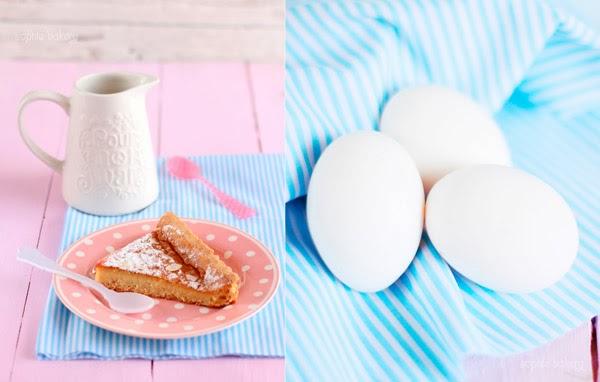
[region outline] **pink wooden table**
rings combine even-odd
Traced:
[[[57,256],[66,206],[61,197],[60,176],[54,174],[31,154],[22,143],[16,127],[16,107],[21,96],[32,89],[51,89],[69,95],[75,79],[84,74],[98,71],[121,70],[140,71],[159,75],[161,85],[150,92],[148,102],[151,129],[156,153],[163,156],[172,154],[265,153],[283,153],[283,69],[281,65],[234,63],[170,64],[117,64],[10,62],[0,61],[0,210],[0,277],[2,284],[0,299],[0,381],[136,381],[172,381],[183,377],[213,381],[283,381],[284,359],[224,358],[195,361],[155,361],[137,360],[115,361],[37,361],[33,350],[50,283],[50,276],[15,260],[16,249],[24,245],[37,247],[48,255]],[[54,105],[38,101],[26,111],[26,124],[35,140],[51,153],[62,156],[67,119],[62,111]]]

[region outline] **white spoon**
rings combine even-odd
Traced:
[[[151,309],[154,305],[154,300],[147,296],[138,293],[124,292],[116,292],[108,288],[92,279],[77,273],[71,271],[61,266],[35,249],[29,248],[21,248],[18,252],[17,259],[21,261],[32,265],[40,269],[72,279],[97,292],[105,299],[112,310],[122,313],[140,313]]]

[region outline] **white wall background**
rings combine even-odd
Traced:
[[[258,62],[282,62],[284,54],[284,0],[121,0],[0,0],[0,58],[71,60],[129,61],[244,60]]]

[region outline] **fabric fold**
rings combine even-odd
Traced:
[[[337,1],[293,2],[287,12],[286,144],[287,228],[287,380],[459,380],[463,377],[462,360],[473,354],[501,356],[533,349],[571,330],[600,312],[600,203],[596,192],[600,187],[600,46],[596,35],[575,19],[547,6],[543,1],[452,1]],[[580,249],[573,267],[559,283],[542,291],[530,294],[495,293],[474,283],[451,270],[425,236],[407,272],[390,288],[375,294],[358,293],[344,286],[326,269],[312,243],[306,226],[305,197],[312,168],[327,145],[343,134],[362,129],[377,129],[382,106],[397,90],[422,84],[437,84],[451,87],[470,96],[494,115],[507,139],[514,165],[544,180],[563,196],[575,213],[580,233]]]

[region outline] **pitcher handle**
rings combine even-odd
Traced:
[[[39,147],[30,137],[24,127],[23,120],[23,111],[26,105],[34,101],[43,100],[51,101],[61,106],[66,113],[69,114],[70,105],[69,98],[61,94],[55,92],[42,90],[38,91],[32,91],[26,94],[21,100],[18,109],[18,123],[20,134],[24,142],[34,155],[54,170],[61,173],[64,161],[60,160],[49,154]]]

